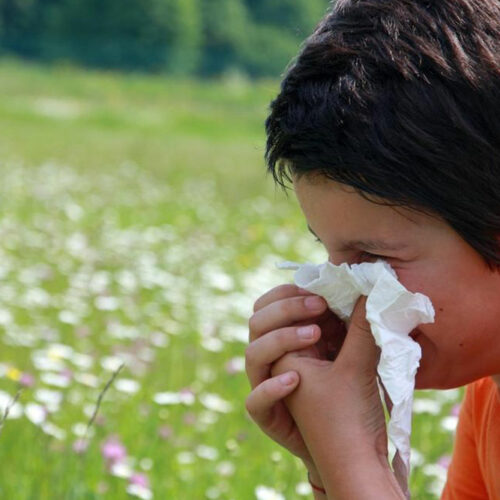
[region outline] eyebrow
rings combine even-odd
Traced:
[[[394,251],[401,250],[408,247],[408,244],[400,242],[392,242],[390,243],[384,240],[378,239],[366,239],[362,240],[349,240],[343,244],[343,250],[360,249],[372,251],[377,251],[381,250],[388,251]],[[315,236],[319,240],[319,238],[309,225],[307,225],[309,232]]]

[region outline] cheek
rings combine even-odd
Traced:
[[[420,293],[429,297],[433,303],[444,295],[445,286],[441,280],[431,273],[422,272],[422,270],[409,268],[403,268],[393,267],[401,284],[408,290],[413,293]]]
[[[418,292],[429,297],[434,308],[435,314],[434,323],[422,324],[418,328],[439,351],[443,350],[452,352],[461,351],[467,348],[467,339],[471,331],[478,322],[477,316],[466,311],[477,311],[475,294],[471,294],[469,288],[459,279],[451,277],[448,272],[433,273],[422,270],[417,271],[408,269],[397,271],[400,282],[409,290],[414,293]]]
[[[498,334],[497,326],[500,322],[500,311],[492,297],[500,297],[500,275],[487,274],[480,266],[458,265],[452,261],[426,265],[417,263],[413,266],[394,268],[400,281],[409,291],[422,293],[430,298],[435,310],[435,323],[418,325],[416,339],[422,349],[422,357],[416,380],[417,388],[421,389],[457,387],[485,375],[499,372],[499,358],[496,350]],[[485,360],[485,353],[491,353],[490,360]]]
[[[446,329],[452,327],[453,319],[458,315],[453,311],[457,306],[456,295],[452,294],[447,284],[449,281],[445,280],[443,276],[409,269],[395,269],[400,283],[411,292],[416,293],[420,293],[426,296],[430,299],[435,311],[435,322],[433,323],[420,326],[419,329],[425,332],[426,330],[433,331],[441,328]]]

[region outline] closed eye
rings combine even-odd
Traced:
[[[360,261],[363,262],[368,261],[372,261],[374,262],[379,259],[387,260],[392,258],[390,256],[384,255],[375,254],[367,252],[362,251],[361,253],[360,251]]]
[[[360,261],[362,261],[370,259],[375,259],[373,260],[386,258],[388,257],[384,256],[367,252],[363,251],[361,251],[359,255],[360,255]],[[315,242],[321,244],[322,244],[322,242],[319,237],[318,237],[314,234],[313,234]]]

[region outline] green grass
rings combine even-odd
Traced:
[[[62,400],[46,418],[66,435],[56,439],[23,416],[6,420],[0,435],[0,497],[20,499],[127,499],[127,480],[109,473],[99,447],[110,435],[117,435],[127,448],[133,470],[146,472],[155,498],[254,500],[257,485],[270,486],[290,500],[304,498],[295,488],[306,478],[299,463],[264,436],[246,417],[243,404],[249,388],[243,372],[226,369],[230,360],[238,367],[244,352],[247,319],[254,299],[268,288],[290,278],[273,267],[276,260],[322,260],[322,250],[309,238],[295,201],[280,194],[265,175],[263,122],[269,102],[277,91],[277,82],[250,83],[232,80],[202,83],[145,76],[87,72],[68,67],[43,67],[7,61],[0,63],[0,207],[2,214],[0,221],[0,390],[15,394],[19,373],[33,374],[36,384],[21,391],[20,405],[40,404],[40,388],[61,392]],[[452,434],[439,425],[458,399],[458,393],[448,394],[448,399],[435,393],[421,395],[437,401],[437,414],[416,414],[412,445],[422,456],[412,475],[413,498],[436,499],[436,471],[429,466],[451,450]],[[106,393],[86,454],[74,453],[75,423],[86,424],[98,394],[112,373],[105,361],[127,361],[119,379],[137,381],[140,389],[134,393],[121,392],[116,384]],[[160,405],[154,402],[154,394],[184,390],[194,395],[192,404]],[[216,394],[233,406],[229,412],[206,406],[206,394]],[[55,387],[46,373],[61,373],[68,379],[67,387]],[[40,359],[56,364],[51,371],[40,365]]]

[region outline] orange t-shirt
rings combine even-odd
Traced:
[[[447,481],[442,495],[441,500],[500,500],[500,390],[491,378],[487,377],[479,380],[467,386],[465,398],[460,411],[453,456],[449,469]]]

